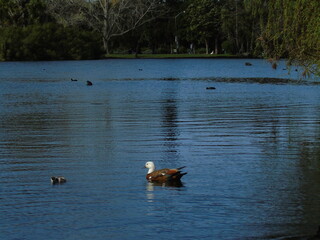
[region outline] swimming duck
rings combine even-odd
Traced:
[[[63,177],[56,177],[52,176],[51,178],[51,182],[52,184],[56,184],[65,183],[66,181],[67,180]]]
[[[186,166],[173,169],[169,169],[167,168],[159,170],[155,170],[155,164],[152,162],[147,162],[144,167],[149,169],[147,175],[146,174],[146,179],[150,182],[160,182],[160,183],[176,181],[180,181],[180,180],[183,176],[187,174],[186,172],[184,173],[183,174],[180,170],[184,168]]]
[[[88,86],[92,86],[94,84],[90,81],[87,81],[86,85]]]
[[[207,90],[215,90],[217,88],[213,87],[206,87]]]

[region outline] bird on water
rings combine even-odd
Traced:
[[[61,177],[57,177],[53,176],[51,178],[51,183],[54,184],[59,184],[67,182],[66,181],[66,179],[65,178],[60,176]]]
[[[94,84],[90,81],[89,82],[88,80],[86,85],[88,86],[92,86]]]
[[[154,163],[150,161],[145,164],[145,168],[149,169],[148,170],[148,174],[147,172],[146,179],[150,182],[155,182],[162,183],[176,181],[180,181],[180,180],[183,176],[187,174],[187,172],[181,172],[181,169],[185,168],[185,166],[173,169],[165,168],[160,170],[156,170],[155,165]]]

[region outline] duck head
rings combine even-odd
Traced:
[[[59,182],[58,178],[52,176],[51,179],[51,183],[54,184]]]
[[[145,167],[146,168],[150,169],[148,170],[148,174],[152,173],[155,169],[155,166],[153,162],[149,161],[150,162],[146,162]]]

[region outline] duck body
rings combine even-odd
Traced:
[[[217,88],[213,87],[206,87],[207,90],[215,90]]]
[[[181,172],[181,169],[185,168],[183,167],[182,167],[174,169],[165,168],[160,170],[155,170],[155,166],[153,162],[147,162],[145,166],[145,167],[149,169],[148,174],[147,172],[146,179],[150,182],[156,182],[160,183],[173,182],[178,182],[183,176],[187,174],[186,172]]]
[[[59,184],[67,182],[65,181],[67,180],[63,177],[53,177],[55,176],[51,177],[51,183],[54,184]]]

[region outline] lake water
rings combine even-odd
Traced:
[[[41,62],[9,62],[0,64],[0,239],[114,239],[118,240],[145,239],[285,239],[316,234],[320,219],[320,84],[269,83],[252,80],[230,80],[230,78],[267,78],[298,79],[300,71],[291,70],[289,75],[283,63],[275,70],[264,60],[216,59],[199,59],[177,60],[120,60]],[[183,187],[160,186],[146,182],[144,165],[146,161],[154,161],[158,168],[186,166],[187,175],[183,177]],[[67,178],[67,184],[51,185],[49,177],[61,175]],[[89,87],[84,83],[89,79],[94,85]],[[249,67],[243,64],[248,60],[254,65]],[[79,81],[69,81],[74,77]],[[216,87],[208,91],[206,87]]]

